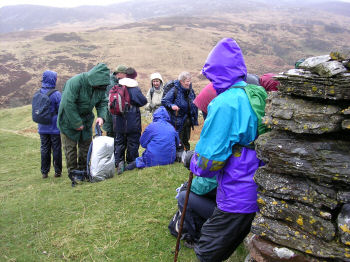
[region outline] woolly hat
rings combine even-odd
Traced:
[[[163,80],[161,74],[157,72],[153,73],[152,73],[150,77],[151,81],[151,82],[155,79],[159,79],[163,84]]]
[[[118,65],[115,70],[114,73],[114,74],[121,73],[126,73],[127,67],[124,65]]]
[[[138,86],[138,82],[136,80],[129,78],[122,78],[124,79],[120,79],[119,82],[120,85],[123,85],[127,87],[136,87]]]
[[[261,76],[259,81],[261,86],[268,92],[273,91],[278,91],[278,85],[280,84],[279,81],[278,81],[272,78],[277,74],[269,73],[268,73]]]
[[[207,113],[207,108],[209,104],[217,95],[212,83],[209,83],[206,87],[201,90],[198,96],[197,96],[193,102],[199,109],[205,113]]]
[[[137,77],[137,73],[135,69],[131,67],[130,67],[128,68],[127,68],[125,72],[127,76],[125,77],[129,78],[134,79]]]

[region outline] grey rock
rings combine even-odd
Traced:
[[[346,245],[349,246],[350,246],[350,204],[346,204],[342,207],[341,211],[338,216],[338,230],[340,237],[341,242]]]

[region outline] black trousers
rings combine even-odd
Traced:
[[[222,211],[216,207],[211,217],[206,221],[202,227],[200,238],[194,249],[198,259],[202,262],[216,262],[223,261],[229,258],[235,250],[243,241],[250,231],[251,225],[256,213],[230,213]]]
[[[191,133],[191,124],[189,119],[187,118],[184,123],[182,128],[179,134],[179,137],[182,144],[183,149],[187,151],[190,150],[190,146],[189,141]]]
[[[126,161],[128,163],[134,162],[136,158],[139,157],[139,153],[140,139],[141,133],[116,133],[114,148],[115,161],[116,167],[117,167],[120,161]],[[125,155],[125,151],[126,153],[126,158]]]
[[[62,158],[61,139],[59,134],[55,135],[56,134],[40,134],[41,146],[41,173],[44,174],[48,174],[50,170],[51,162],[51,153],[52,151],[53,159],[53,165],[55,172],[55,173],[60,174],[62,173]]]

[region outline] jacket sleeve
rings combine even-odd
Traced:
[[[163,106],[168,109],[172,109],[174,98],[174,91],[176,87],[174,88],[173,88],[165,95],[166,96],[162,98],[162,102],[161,100]]]
[[[77,101],[79,97],[79,93],[81,86],[79,82],[75,82],[71,83],[69,80],[64,88],[64,96],[63,94],[64,99],[61,104],[64,108],[62,109],[66,112],[64,116],[68,118],[68,122],[72,124],[71,128],[74,129],[78,128],[83,125],[83,122],[79,114],[79,110],[77,105]]]
[[[58,91],[56,91],[55,93],[54,108],[57,115],[59,108],[59,107],[61,100],[61,93]]]
[[[140,143],[143,148],[147,148],[147,146],[151,140],[153,136],[153,132],[152,123],[151,124],[147,126],[142,135],[140,139]]]
[[[145,107],[145,111],[146,110],[150,111],[151,109],[152,100],[151,102],[150,90],[152,89],[149,89],[146,95],[147,103]]]
[[[107,99],[105,91],[100,90],[100,101],[95,105],[97,113],[97,116],[103,118],[105,123],[106,118],[108,103],[108,99]]]
[[[133,91],[132,89],[132,92],[129,92],[129,93],[131,97],[131,104],[138,107],[142,107],[142,106],[146,105],[147,101],[146,97],[143,95],[139,87],[135,87]]]

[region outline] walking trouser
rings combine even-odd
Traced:
[[[139,132],[137,133],[116,133],[116,136],[114,146],[115,161],[116,167],[117,167],[120,161],[125,161],[125,151],[126,153],[126,162],[129,163],[133,162],[138,156],[139,158],[139,151],[138,153],[140,142],[140,138],[141,134]]]
[[[186,151],[190,150],[190,146],[189,141],[191,133],[191,127],[189,119],[187,118],[184,123],[180,132],[179,135],[180,140],[183,146]]]
[[[52,150],[53,160],[53,165],[55,172],[55,173],[60,174],[62,173],[62,158],[61,139],[59,134],[40,134],[41,145],[40,149],[41,153],[41,173],[44,174],[48,174],[50,170],[51,160],[51,152]]]
[[[87,166],[87,156],[88,152],[91,142],[91,138],[87,140],[83,141],[79,140],[80,141],[74,141],[69,138],[65,135],[61,133],[61,137],[64,151],[65,155],[67,168],[68,170],[68,174],[73,170],[86,170]]]

